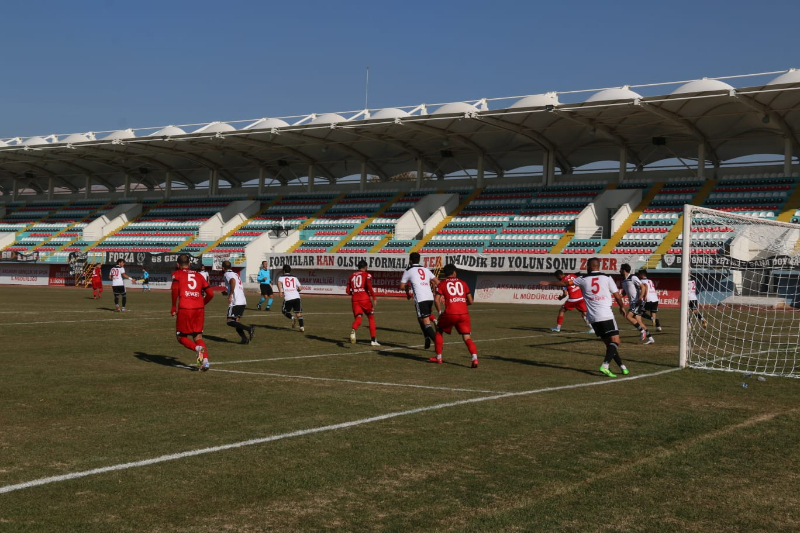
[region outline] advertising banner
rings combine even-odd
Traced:
[[[692,267],[701,268],[705,267],[714,268],[755,269],[782,269],[795,270],[800,269],[800,256],[775,256],[766,258],[751,260],[742,260],[723,255],[703,254],[691,254],[690,260]],[[661,260],[661,266],[665,268],[681,268],[682,262],[682,255],[676,254],[664,254]]]
[[[559,269],[568,272],[586,272],[586,260],[593,256],[601,259],[601,271],[605,273],[617,273],[621,264],[626,261],[624,256],[609,255],[597,256],[570,254],[551,255],[547,254],[536,255],[488,254],[446,254],[428,255],[422,254],[421,265],[434,270],[451,262],[460,269],[478,272],[536,272],[549,273]],[[307,269],[356,270],[358,261],[363,260],[367,262],[369,271],[403,271],[408,265],[408,254],[365,254],[292,253],[288,254],[265,254],[269,269],[278,269],[287,264],[295,268]]]
[[[7,250],[0,252],[0,262],[37,262],[39,258],[39,253],[38,251],[27,253]]]
[[[346,288],[349,277],[356,269],[351,270],[299,269],[293,269],[291,273],[299,279],[303,287],[302,294],[313,294],[346,295]],[[405,292],[398,290],[403,271],[375,271],[371,273],[373,277],[372,281],[375,292],[378,297],[392,297],[405,296]],[[276,273],[273,279],[273,287],[277,288],[277,280],[280,274]]]
[[[0,265],[0,284],[23,285],[48,285],[50,269],[49,265],[31,264],[20,264],[6,263]]]
[[[70,266],[71,265],[50,265],[49,270],[48,285],[53,286],[75,286],[75,277]]]

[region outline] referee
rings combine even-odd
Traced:
[[[260,285],[261,296],[256,309],[261,310],[262,302],[267,301],[265,310],[269,311],[273,301],[272,294],[273,296],[273,290],[271,286],[271,276],[267,261],[262,261],[261,268],[258,273],[257,280]]]

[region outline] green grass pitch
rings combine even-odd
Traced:
[[[205,330],[212,366],[208,373],[195,370],[193,354],[175,342],[168,293],[129,289],[128,314],[114,313],[111,291],[95,302],[89,290],[0,287],[0,532],[214,532],[218,531],[451,532],[561,531],[774,532],[800,530],[800,491],[798,485],[800,382],[772,377],[763,382],[737,374],[674,369],[677,365],[678,311],[666,310],[659,314],[665,327],[652,346],[641,346],[634,329],[618,319],[624,334],[620,352],[635,379],[605,378],[597,372],[604,351],[574,311],[567,314],[562,334],[552,333],[557,307],[478,304],[472,307],[473,334],[479,348],[480,367],[473,370],[460,336],[446,336],[443,365],[428,364],[411,302],[382,299],[376,309],[380,347],[371,348],[365,322],[354,346],[348,340],[352,318],[347,298],[305,297],[306,334],[295,331],[279,312],[279,299],[268,312],[253,310],[258,297],[251,293],[244,323],[257,325],[253,343],[239,346],[235,331],[224,324],[226,301],[218,295],[207,307]]]

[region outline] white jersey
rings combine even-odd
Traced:
[[[581,288],[587,308],[587,318],[591,323],[595,323],[614,319],[614,315],[612,310],[613,298],[613,294],[617,293],[618,289],[615,283],[611,277],[607,275],[595,272],[581,276],[572,280],[574,284]]]
[[[231,271],[226,271],[224,275],[226,284],[226,289],[230,291],[230,281],[235,279],[235,287],[233,291],[233,298],[231,304],[235,306],[246,305],[246,299],[240,277],[239,273]]]
[[[696,284],[694,280],[689,280],[688,285],[688,299],[691,300],[697,300],[696,288]]]
[[[645,302],[659,302],[659,299],[656,290],[655,286],[652,280],[648,279],[640,281],[644,284],[647,285],[648,289],[645,298]]]
[[[434,299],[430,284],[432,279],[434,278],[434,274],[428,269],[419,265],[412,265],[402,274],[401,283],[406,283],[411,285],[414,298],[416,302],[431,301]]]
[[[201,270],[200,272],[199,270],[199,274],[204,277],[207,282],[209,281],[209,275],[208,271]]]
[[[631,275],[622,281],[622,287],[629,299],[629,303],[631,307],[635,306],[639,301],[641,297],[641,282],[638,277],[634,275]]]
[[[111,269],[110,273],[112,278],[112,286],[124,286],[124,279],[123,274],[125,274],[125,268],[120,266],[116,266]]]
[[[299,279],[291,275],[285,275],[278,278],[278,283],[283,289],[285,300],[292,300],[300,298],[299,287],[300,289],[300,283]]]

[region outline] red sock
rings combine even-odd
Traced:
[[[559,315],[557,319],[557,325],[560,327],[563,323],[564,319],[564,315]]]
[[[186,336],[178,336],[177,338],[179,343],[186,347],[186,348],[190,350],[195,351],[196,344],[195,343],[190,337]]]
[[[353,330],[357,330],[360,326],[362,322],[362,316],[360,315],[358,315],[355,319],[352,325],[352,328]]]
[[[441,333],[437,331],[435,335],[435,350],[437,355],[443,354],[442,353],[444,341],[443,343],[443,337]]]
[[[465,343],[469,350],[471,355],[476,354],[477,356],[478,350],[477,352],[477,347],[470,337],[470,339],[465,339]]]
[[[368,315],[369,329],[371,337],[376,337],[376,325],[375,320],[373,315]]]
[[[196,341],[196,345],[202,346],[204,349],[204,358],[208,360],[209,355],[207,350],[206,345],[203,339],[199,339]]]

